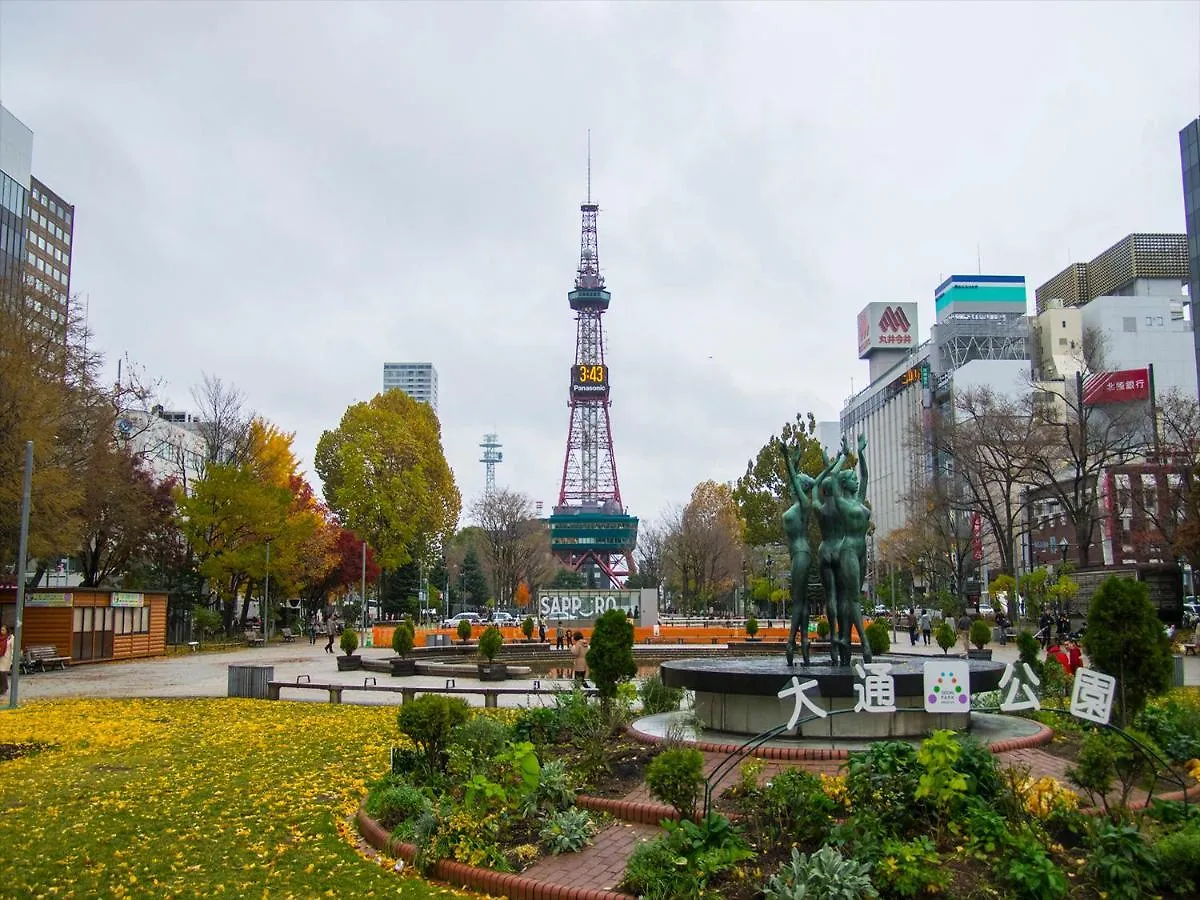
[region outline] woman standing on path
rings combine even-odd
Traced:
[[[582,632],[576,631],[574,635],[574,642],[571,650],[574,664],[574,681],[586,688],[587,665],[586,656],[588,647]]]

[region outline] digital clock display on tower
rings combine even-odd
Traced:
[[[606,365],[600,364],[580,364],[572,366],[571,384],[572,392],[576,394],[605,393],[608,389],[608,369]]]

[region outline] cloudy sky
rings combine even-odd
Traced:
[[[1073,260],[1088,260],[1130,231],[1183,231],[1178,130],[1200,112],[1200,3],[703,3],[48,3],[0,2],[0,101],[35,131],[34,174],[77,206],[72,288],[87,299],[95,337],[112,362],[124,354],[162,383],[165,402],[182,408],[205,371],[238,386],[256,411],[290,431],[308,470],[317,438],[352,403],[380,391],[384,361],[432,361],[439,371],[444,446],[467,503],[482,490],[479,438],[495,429],[505,446],[497,480],[551,505],[557,498],[568,420],[566,401],[575,325],[566,298],[577,260],[588,129],[592,129],[594,195],[601,205],[600,259],[614,299],[605,321],[613,390],[612,418],[623,498],[632,513],[651,519],[705,478],[732,480],[780,423],[803,411],[831,420],[867,375],[856,355],[856,312],[870,301],[918,300],[926,333],[936,284],[950,273],[1024,274],[1033,288]]]

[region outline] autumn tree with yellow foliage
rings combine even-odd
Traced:
[[[322,481],[324,498],[341,523],[374,546],[381,566],[394,570],[414,561],[430,564],[453,534],[461,511],[461,497],[443,452],[439,423],[431,407],[398,390],[390,390],[347,408],[337,428],[323,433],[316,448],[315,467]]]

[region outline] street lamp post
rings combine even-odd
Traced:
[[[264,643],[269,639],[269,600],[270,557],[271,541],[267,540],[266,545],[265,580],[264,589],[264,600],[262,614],[262,624]]]

